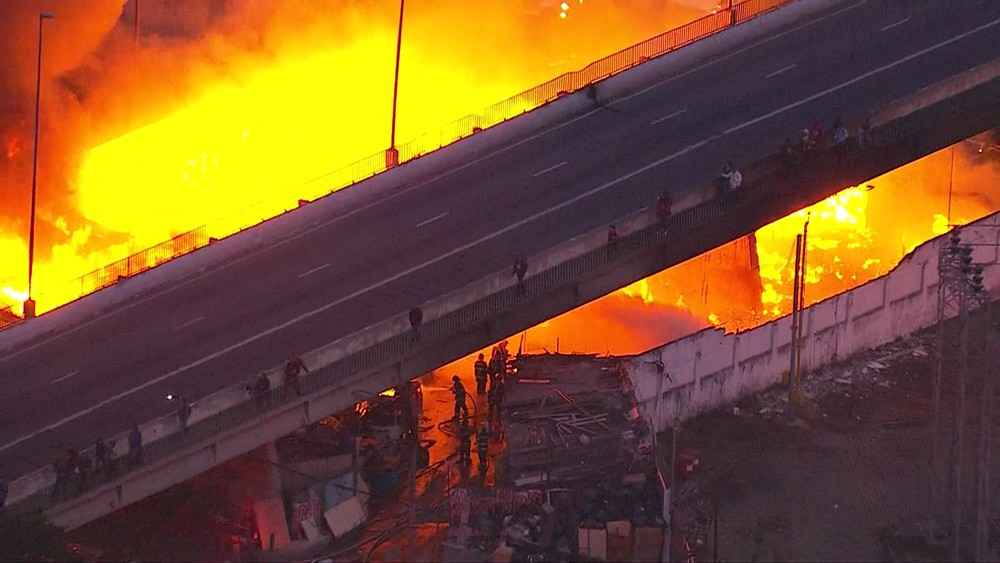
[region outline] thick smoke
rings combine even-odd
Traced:
[[[47,81],[79,65],[97,46],[114,26],[122,11],[124,0],[8,0],[0,4],[0,68],[5,69],[0,79],[0,101],[9,109],[24,110],[34,93],[37,47],[38,14],[45,11],[53,13],[56,18],[46,23],[43,78]]]

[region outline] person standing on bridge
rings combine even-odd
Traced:
[[[615,225],[611,224],[608,229],[607,236],[607,257],[609,261],[614,259],[616,255],[620,237]]]
[[[849,134],[847,129],[844,125],[842,120],[839,116],[835,121],[833,135],[834,149],[838,166],[843,166],[846,161],[848,146]]]
[[[264,410],[269,406],[270,398],[271,383],[266,373],[261,372],[253,383],[252,392],[257,406],[259,410]]]
[[[489,367],[484,358],[484,354],[480,353],[474,366],[474,372],[477,388],[477,394],[482,395],[486,392],[486,386],[489,373]]]
[[[809,131],[811,147],[817,150],[821,150],[824,148],[825,138],[825,133],[821,121],[815,120]]]
[[[528,267],[526,257],[520,256],[515,259],[513,270],[513,274],[516,276],[517,280],[518,293],[522,296],[528,295],[527,294],[526,286],[524,281]]]
[[[106,454],[104,470],[106,480],[107,479],[111,479],[116,473],[118,460],[116,456],[116,441],[112,439],[108,439],[106,446]]]
[[[743,182],[743,176],[739,169],[730,161],[726,166],[730,171],[729,178],[728,176],[729,183],[728,187],[730,192],[735,192],[742,188]]]
[[[66,467],[68,472],[68,476],[71,481],[76,481],[77,493],[82,492],[82,487],[83,479],[81,475],[80,453],[75,449],[71,448],[66,451]]]
[[[721,197],[728,191],[733,172],[732,163],[728,162],[724,165],[720,174],[716,179],[716,195]]]
[[[143,462],[143,450],[142,435],[137,424],[134,424],[128,438],[129,444],[129,463],[133,466],[141,465]]]
[[[79,481],[78,486],[78,492],[81,493],[87,489],[92,468],[92,462],[90,457],[84,452],[79,455],[79,460],[77,465]]]
[[[100,472],[107,474],[108,454],[108,449],[106,444],[102,438],[98,438],[95,443],[95,473]]]
[[[664,190],[658,196],[656,204],[656,216],[661,229],[661,234],[666,234],[667,224],[672,213],[672,200],[668,192]]]
[[[859,150],[865,150],[871,143],[871,125],[872,113],[867,113],[859,128],[857,135],[857,145]]]
[[[174,398],[178,401],[177,416],[180,430],[182,434],[186,434],[188,429],[188,423],[193,409],[193,405],[187,399],[183,394],[179,394]]]
[[[790,138],[786,137],[781,150],[781,160],[786,174],[786,178],[790,178],[794,177],[797,171],[799,159],[798,151],[792,142]]]
[[[52,501],[58,501],[63,496],[68,478],[68,472],[66,463],[58,457],[52,464],[56,477],[54,487],[52,493]]]
[[[309,369],[300,357],[295,357],[287,362],[284,372],[285,378],[285,385],[294,391],[299,398],[302,394],[299,377],[303,373],[309,373]]]
[[[455,397],[454,416],[454,420],[457,422],[461,422],[462,418],[460,415],[464,415],[467,419],[469,414],[466,404],[466,391],[459,377],[456,374],[452,379],[452,391]]]
[[[422,325],[423,317],[423,311],[419,306],[414,308],[409,311],[409,321],[414,332],[414,340],[420,340],[420,326]]]
[[[813,149],[812,137],[811,132],[808,128],[804,128],[801,132],[799,141],[800,147],[800,152],[803,156],[803,161],[809,156]]]

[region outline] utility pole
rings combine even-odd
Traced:
[[[141,0],[134,0],[133,26],[134,36],[134,43],[136,46],[139,44],[140,32],[140,4]]]
[[[962,462],[964,458],[964,437],[966,422],[966,390],[968,366],[969,310],[972,297],[968,281],[972,273],[972,247],[967,245],[960,245],[958,249],[962,277],[959,294],[959,320],[960,324],[958,390],[955,429],[953,441],[952,471],[953,489],[952,522],[952,559],[956,562],[961,562],[961,530],[963,497]]]
[[[386,154],[386,168],[396,167],[399,163],[398,151],[395,146],[397,109],[399,75],[401,52],[401,47],[404,13],[405,0],[400,0],[400,8],[397,35],[395,66],[391,123],[390,146]]]
[[[992,301],[982,284],[981,269],[974,280],[974,289],[981,293],[985,293],[985,302],[983,341],[980,367],[983,375],[983,384],[980,402],[980,415],[979,442],[977,466],[976,515],[976,540],[974,553],[976,562],[987,560],[989,530],[988,523],[991,502],[990,487],[991,446],[993,419],[992,408],[994,389],[994,360],[992,356],[993,331],[992,308]]]
[[[949,183],[947,207],[947,223],[950,227],[952,224],[952,204],[954,180],[955,158],[955,146],[953,145],[950,150],[950,166]]]
[[[667,501],[667,528],[665,542],[662,551],[665,556],[661,559],[667,563],[672,562],[672,546],[674,525],[673,510],[674,502],[677,491],[676,482],[676,468],[677,444],[679,436],[679,427],[680,421],[679,417],[676,413],[672,425],[671,464],[669,472],[670,477],[669,486],[669,497]]]
[[[945,336],[944,332],[946,279],[947,263],[951,253],[951,248],[957,244],[957,233],[953,232],[950,238],[951,244],[947,247],[943,244],[939,245],[938,254],[937,326],[936,365],[932,389],[932,405],[931,446],[930,457],[928,465],[928,514],[927,539],[932,540],[934,535],[936,507],[936,492],[939,485],[937,466],[940,456],[940,418],[941,384],[944,361],[944,344]]]
[[[797,392],[796,385],[796,377],[795,373],[797,364],[797,341],[799,313],[800,273],[802,253],[802,234],[796,235],[794,270],[793,283],[793,293],[790,346],[789,389],[789,400],[790,404],[794,404]]]
[[[803,343],[803,336],[804,325],[803,314],[805,298],[807,267],[808,233],[808,229],[810,220],[808,216],[803,228],[801,247],[801,261],[799,278],[800,284],[798,295],[798,317],[796,337],[796,348],[795,383],[796,395],[798,400],[801,366],[801,362]]]
[[[27,288],[27,299],[24,304],[23,314],[26,319],[35,317],[36,312],[36,304],[32,296],[32,291],[36,222],[37,185],[40,124],[40,97],[43,45],[43,24],[45,20],[54,18],[54,14],[47,12],[40,12],[38,20],[38,43],[36,77],[36,88],[34,126],[33,153],[32,183],[29,228],[29,246]]]
[[[942,387],[946,348],[945,344],[948,339],[945,320],[953,316],[959,316],[959,301],[962,283],[960,271],[960,251],[961,239],[957,230],[953,230],[947,240],[940,245],[938,253],[938,287],[937,322],[936,367],[933,381],[932,400],[933,421],[932,428],[930,458],[928,466],[929,473],[928,486],[928,524],[927,529],[928,539],[932,539],[935,533],[937,511],[942,508],[938,503],[939,498],[937,491],[950,485],[951,478],[941,479],[945,473],[941,471],[942,422]]]

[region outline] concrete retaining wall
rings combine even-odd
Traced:
[[[684,420],[780,383],[787,377],[790,361],[790,315],[745,332],[726,334],[722,329],[708,329],[639,355],[628,362],[628,370],[636,388],[642,411],[662,430],[677,418]],[[806,372],[932,326],[937,318],[937,270],[938,250],[950,235],[943,235],[918,247],[889,273],[862,286],[810,306],[804,312],[802,370]],[[973,261],[984,265],[985,284],[994,296],[1000,295],[1000,212],[959,229],[963,241],[984,245],[974,247]],[[669,379],[661,380],[656,361],[662,362]],[[663,390],[657,413],[656,398],[658,386]]]

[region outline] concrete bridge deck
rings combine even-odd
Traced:
[[[471,322],[461,336],[431,333],[420,345],[399,345],[409,359],[353,360],[337,366],[337,375],[369,373],[363,381],[339,381],[369,392],[435,365],[737,236],[854,181],[864,179],[996,123],[994,82],[897,120],[910,128],[905,147],[894,141],[878,159],[798,187],[799,199],[767,188],[742,202],[739,212],[710,203],[705,185],[727,158],[745,165],[773,152],[782,139],[815,119],[859,118],[865,111],[997,57],[997,13],[952,10],[945,19],[916,17],[892,28],[878,4],[858,1],[792,27],[766,41],[747,45],[627,96],[620,96],[494,154],[479,157],[457,172],[404,187],[345,214],[327,218],[301,234],[93,320],[81,328],[21,346],[0,359],[13,384],[0,391],[4,425],[0,435],[3,476],[12,477],[48,463],[61,448],[82,445],[169,410],[162,397],[170,390],[199,398],[231,386],[293,355],[315,350],[408,310],[492,276],[492,288],[476,298],[499,294],[511,308],[475,330]],[[649,205],[664,186],[687,211],[682,239],[667,252],[646,245],[612,263],[591,262],[574,284],[536,274],[570,256],[580,255],[605,226]],[[260,440],[354,401],[349,388],[318,401],[336,379],[332,370],[312,398],[283,405],[289,416],[254,429]],[[235,439],[221,452],[218,439],[208,450],[192,441],[188,468],[149,479],[143,495],[159,489],[208,463],[221,461],[253,446]],[[517,253],[531,256],[532,300],[511,298],[510,279],[500,279]],[[82,504],[55,511],[75,525],[109,510],[105,508],[72,513]],[[545,250],[590,232],[597,232],[543,265]],[[326,354],[331,358],[378,343],[378,334]],[[945,119],[958,98],[971,108],[964,119]],[[114,507],[140,498],[117,489]],[[428,322],[446,318],[446,310],[429,308]],[[638,216],[629,228],[641,231],[644,219]],[[244,432],[259,420],[230,427]],[[375,377],[390,366],[392,377]]]

